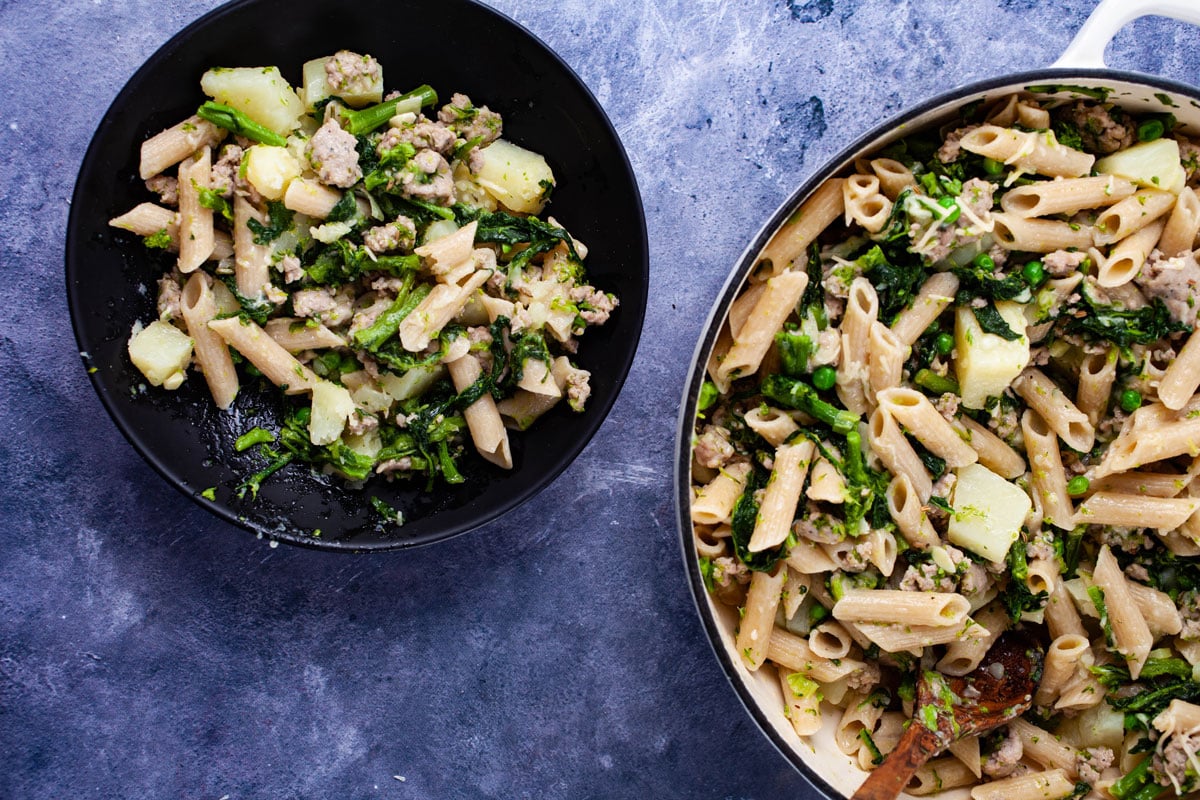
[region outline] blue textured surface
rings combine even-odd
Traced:
[[[784,798],[815,794],[760,734],[736,700],[703,637],[687,588],[675,532],[670,471],[678,396],[709,305],[754,231],[794,187],[849,141],[885,118],[945,88],[1054,61],[1095,1],[970,0],[952,5],[934,0],[663,0],[656,2],[497,0],[493,3],[555,48],[595,92],[625,141],[644,193],[652,248],[652,295],[639,358],[611,417],[579,460],[535,501],[483,530],[414,552],[360,558],[274,547],[211,518],[164,483],[119,436],[90,388],[70,333],[62,280],[63,234],[74,177],[91,133],[124,81],[167,38],[216,3],[173,0],[0,0],[0,59],[6,79],[0,114],[0,265],[9,296],[0,319],[0,502],[6,531],[0,561],[0,797],[388,798]],[[1110,47],[1110,64],[1200,83],[1196,28],[1149,18],[1130,25]]]

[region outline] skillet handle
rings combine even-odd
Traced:
[[[1120,29],[1133,20],[1148,15],[1159,15],[1200,25],[1200,4],[1193,0],[1101,0],[1058,60],[1050,66],[1057,68],[1106,68],[1104,57],[1105,48]]]

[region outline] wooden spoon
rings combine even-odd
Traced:
[[[983,733],[1005,724],[1029,709],[1042,670],[1043,652],[1026,634],[1009,631],[1000,637],[974,671],[962,677],[948,677],[933,671],[926,671],[916,686],[916,707],[914,717],[895,748],[854,794],[851,800],[895,800],[920,766],[958,739]]]

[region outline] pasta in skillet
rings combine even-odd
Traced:
[[[277,428],[243,430],[237,450],[260,446],[263,468],[238,489],[255,494],[262,480],[291,461],[309,462],[357,482],[375,475],[461,483],[458,459],[469,440],[481,457],[506,470],[514,467],[508,430],[524,430],[558,403],[581,413],[588,398],[590,374],[570,362],[585,329],[606,323],[618,300],[588,283],[583,263],[588,250],[553,219],[541,215],[556,181],[544,157],[504,140],[500,115],[458,93],[436,111],[437,96],[429,86],[384,96],[383,69],[371,56],[343,51],[306,63],[298,91],[274,68],[209,69],[200,84],[210,98],[193,116],[151,137],[141,145],[140,176],[160,201],[143,203],[109,223],[176,257],[158,284],[158,320],[136,326],[129,344],[130,358],[151,384],[176,390],[193,371],[202,376],[218,408],[229,409],[246,381],[266,381],[287,396]]]
[[[747,671],[775,670],[786,715],[801,737],[827,727],[850,762],[870,771],[891,750],[914,711],[914,686],[923,669],[963,676],[975,668],[1002,632],[1017,625],[1032,630],[1046,646],[1045,670],[1031,711],[990,735],[957,743],[917,772],[908,790],[917,796],[968,786],[974,799],[1084,796],[1145,800],[1200,789],[1200,482],[1200,337],[1197,333],[1200,151],[1166,115],[1133,116],[1105,102],[1048,100],[1017,94],[984,107],[974,105],[941,131],[916,132],[819,187],[764,248],[711,353],[693,435],[691,517],[701,572],[714,600],[739,609],[735,648]]]

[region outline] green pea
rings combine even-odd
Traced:
[[[813,385],[818,389],[823,391],[830,389],[835,385],[837,375],[835,369],[828,365],[822,365],[813,372]]]
[[[949,211],[942,218],[942,223],[951,224],[957,221],[961,213],[961,210],[957,203],[956,198],[947,196],[944,196],[938,200],[938,205]]]
[[[1129,413],[1136,411],[1142,405],[1143,399],[1140,393],[1133,389],[1126,389],[1121,394],[1119,400],[1119,405],[1121,409]]]
[[[981,252],[974,257],[973,262],[974,265],[990,272],[995,269],[995,262],[987,253]]]
[[[938,335],[935,340],[935,348],[937,353],[944,356],[950,354],[953,350],[955,346],[954,338],[951,334],[943,332]]]
[[[1068,482],[1067,487],[1068,494],[1072,496],[1078,496],[1084,494],[1088,489],[1090,485],[1090,480],[1085,476],[1081,475],[1073,478]]]
[[[1035,287],[1040,285],[1045,280],[1045,271],[1043,263],[1037,260],[1033,260],[1025,264],[1022,270],[1022,274],[1026,282]]]

